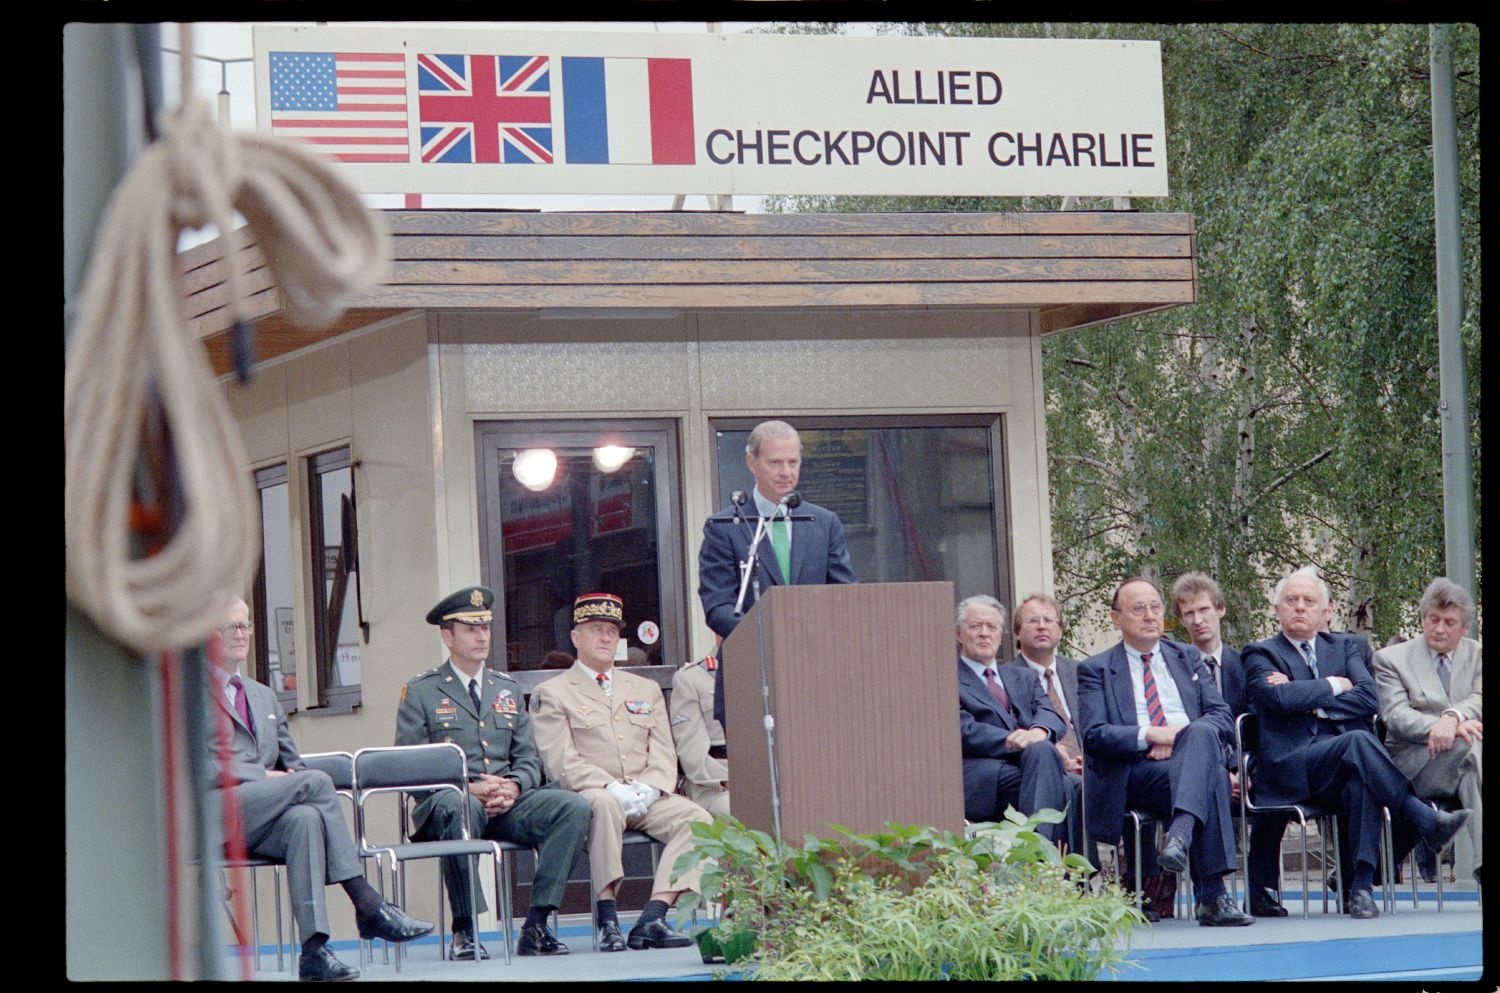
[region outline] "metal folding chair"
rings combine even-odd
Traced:
[[[251,897],[251,942],[254,950],[253,969],[260,972],[261,952],[259,922],[257,869],[270,868],[272,872],[272,890],[275,901],[276,949],[277,971],[284,971],[283,940],[284,931],[281,896],[282,882],[281,870],[285,864],[283,860],[251,857],[241,860],[221,859],[218,864],[222,875],[228,870],[249,869],[249,886]],[[243,935],[232,911],[233,890],[225,877],[223,887],[225,912],[239,941],[243,942]]]
[[[1251,798],[1252,790],[1242,786],[1240,793],[1241,816],[1240,820],[1242,869],[1248,882],[1250,853],[1249,830],[1250,816],[1258,812],[1291,811],[1295,816],[1300,830],[1303,907],[1303,918],[1309,918],[1309,882],[1307,824],[1310,819],[1320,824],[1325,864],[1328,841],[1332,839],[1334,856],[1332,866],[1339,883],[1338,909],[1342,909],[1345,886],[1341,874],[1336,810],[1304,803],[1285,805],[1255,804]],[[1248,758],[1258,751],[1259,721],[1257,715],[1247,713],[1238,716],[1234,725],[1239,767],[1242,771],[1248,769]],[[1323,913],[1328,913],[1328,891],[1323,889]],[[1249,888],[1247,884],[1247,912]]]
[[[452,790],[462,799],[467,796],[467,762],[462,748],[451,743],[362,748],[353,755],[354,804],[360,856],[392,859],[398,905],[406,907],[406,862],[418,859],[465,856],[475,860],[470,878],[470,906],[477,908],[479,856],[489,854],[494,861],[500,917],[506,925],[506,963],[510,964],[510,898],[508,869],[502,848],[518,848],[494,840],[469,838],[467,818],[461,818],[463,836],[458,839],[414,842],[410,840],[407,796],[439,790]],[[399,841],[385,844],[372,842],[365,804],[370,797],[385,793],[399,793]],[[444,884],[441,870],[438,874],[439,959],[445,958],[443,935],[446,931],[443,915]],[[401,946],[396,947],[396,967],[400,971]],[[477,919],[474,938],[478,941]],[[476,953],[475,964],[482,961]]]

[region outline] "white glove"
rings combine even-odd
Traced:
[[[637,782],[631,784],[636,791],[637,795],[642,803],[641,814],[662,795],[660,790],[648,784]]]
[[[635,786],[616,781],[608,784],[606,789],[620,804],[627,818],[636,817],[644,813],[646,808],[639,796]]]

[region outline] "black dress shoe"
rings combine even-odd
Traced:
[[[1186,872],[1188,867],[1188,853],[1187,846],[1178,838],[1174,835],[1168,834],[1166,842],[1159,851],[1157,858],[1158,865],[1165,870],[1180,874]]]
[[[610,920],[600,924],[598,936],[598,951],[603,952],[621,952],[627,949],[626,940],[621,931],[617,920]]]
[[[335,982],[350,981],[359,978],[359,970],[344,964],[324,945],[313,951],[301,954],[299,961],[299,980],[311,982]]]
[[[684,947],[694,944],[693,940],[688,934],[675,930],[669,926],[663,918],[644,922],[639,921],[632,928],[627,938],[627,946],[631,949]]]
[[[381,939],[391,942],[406,942],[429,933],[433,930],[434,924],[416,919],[389,902],[384,902],[374,913],[357,918],[358,934],[363,939]]]
[[[1250,913],[1256,917],[1288,917],[1288,912],[1279,900],[1275,892],[1268,888],[1258,887],[1250,890]]]
[[[1142,914],[1149,923],[1157,923],[1161,920],[1161,916],[1158,910],[1150,903],[1145,903],[1139,909]]]
[[[1432,852],[1440,852],[1455,835],[1468,819],[1472,811],[1466,808],[1451,812],[1439,810],[1436,814],[1437,824],[1432,832],[1423,836],[1422,840]]]
[[[1351,890],[1347,900],[1346,912],[1354,919],[1371,919],[1379,917],[1380,912],[1373,898],[1372,890]]]
[[[1196,916],[1200,926],[1215,927],[1234,927],[1254,924],[1254,918],[1242,912],[1225,891],[1206,903],[1197,903]]]
[[[528,923],[523,925],[516,949],[518,956],[557,955],[570,954],[567,945],[558,940],[545,923],[534,924]]]
[[[477,949],[479,960],[487,960],[491,957],[481,942],[477,942],[472,931],[468,930],[455,929],[452,936],[452,940],[448,956],[450,960],[473,960]]]

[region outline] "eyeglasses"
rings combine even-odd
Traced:
[[[1137,617],[1150,616],[1159,616],[1163,614],[1164,610],[1163,604],[1159,603],[1138,603],[1126,609],[1133,616]]]
[[[220,633],[227,637],[232,635],[237,631],[242,631],[248,635],[253,633],[253,625],[249,622],[231,622],[219,627]]]

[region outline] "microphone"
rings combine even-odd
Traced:
[[[784,496],[782,502],[783,506],[787,509],[794,509],[801,505],[802,499],[797,491],[792,491]]]
[[[731,494],[731,503],[733,507],[733,518],[736,522],[747,523],[744,517],[741,509],[748,499],[747,493],[742,490],[734,490]]]

